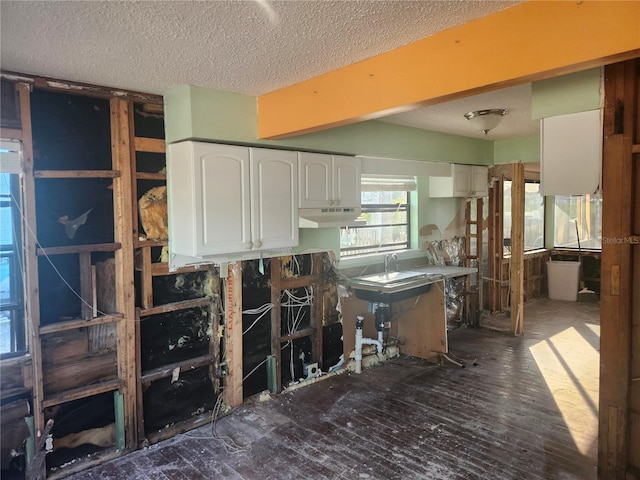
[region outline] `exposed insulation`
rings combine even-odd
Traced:
[[[45,409],[45,419],[54,419],[54,425],[51,431],[53,437],[54,451],[46,456],[47,469],[55,469],[73,460],[115,445],[115,439],[112,433],[115,420],[113,395],[112,391],[63,404]],[[56,445],[57,440],[61,441]]]
[[[168,238],[167,187],[165,186],[159,186],[147,190],[138,201],[140,222],[148,240],[159,240]]]
[[[209,270],[202,270],[202,271],[169,275],[165,276],[158,276],[153,278],[154,305],[160,305],[185,300],[200,298],[207,296],[212,297],[219,294],[218,287],[218,283]]]

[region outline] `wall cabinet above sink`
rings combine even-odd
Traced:
[[[299,177],[300,195],[299,208],[323,208],[338,207],[347,208],[351,207],[359,209],[361,204],[361,186],[360,182],[361,170],[361,159],[356,157],[300,152]]]

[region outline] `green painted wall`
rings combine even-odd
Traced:
[[[498,164],[511,163],[515,161],[520,161],[523,163],[536,162],[540,162],[540,141],[539,136],[534,136],[503,140],[498,140],[494,142],[494,148],[493,163]]]
[[[365,155],[424,161],[489,165],[493,162],[493,142],[384,123],[380,121],[368,121],[282,140],[261,140],[257,138],[257,114],[255,97],[192,86],[179,86],[168,93],[165,97],[166,121],[166,137],[168,144],[187,139],[287,148],[299,150],[338,153],[352,155]]]
[[[532,118],[537,119],[572,113],[598,109],[602,106],[602,96],[603,92],[602,79],[602,68],[596,68],[532,83]]]
[[[323,228],[313,229],[301,228],[299,231],[299,245],[297,248],[293,249],[294,253],[301,253],[309,251],[326,250],[333,250],[338,260],[340,257],[340,228]]]

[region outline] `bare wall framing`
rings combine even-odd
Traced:
[[[22,76],[19,83],[3,81],[3,136],[24,141],[25,219],[32,234],[26,238],[26,299],[30,322],[30,355],[2,363],[2,400],[23,398],[30,403],[36,432],[43,432],[48,419],[53,421],[54,455],[37,454],[40,443],[31,440],[36,452],[30,473],[56,479],[208,422],[224,399],[230,407],[241,403],[245,380],[245,397],[268,388],[266,371],[250,371],[269,354],[277,358],[279,371],[276,391],[305,376],[305,364],[315,361],[323,371],[338,362],[342,349],[342,327],[337,306],[337,278],[329,255],[320,253],[266,260],[266,277],[261,274],[256,262],[246,262],[221,274],[219,266],[191,267],[169,273],[167,261],[164,119],[160,97],[129,92],[115,94],[106,88],[77,86],[70,94],[64,83]],[[237,298],[239,310],[246,310],[277,298],[281,305],[261,324],[268,348],[263,351],[250,335],[235,351],[246,354],[245,361],[229,364],[227,303]],[[302,320],[289,329],[286,300],[288,294],[307,299]],[[226,296],[225,287],[229,273],[245,285]],[[228,397],[221,394],[231,378],[240,397]],[[278,264],[277,272],[270,272],[271,261]],[[6,92],[15,102],[4,102]],[[233,321],[242,323],[241,314]]]

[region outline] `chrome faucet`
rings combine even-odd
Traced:
[[[386,254],[384,258],[384,263],[385,273],[388,273],[390,265],[393,264],[394,270],[398,271],[397,259],[397,255],[398,254],[395,253],[391,254]]]

